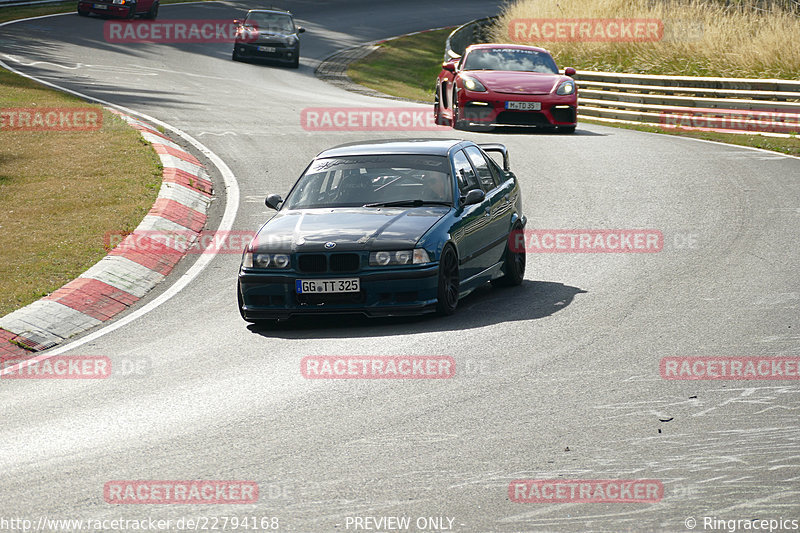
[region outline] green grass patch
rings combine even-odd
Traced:
[[[0,131],[0,317],[51,292],[79,275],[105,255],[104,236],[109,231],[129,231],[135,228],[155,201],[161,182],[161,164],[159,158],[137,132],[116,116],[73,96],[50,89],[0,68],[0,108],[65,107],[92,107],[103,113],[103,127],[97,131]]]
[[[505,4],[490,32],[495,42],[512,42],[546,47],[560,66],[571,66],[579,70],[590,70],[671,75],[796,79],[800,76],[800,18],[797,11],[800,4],[792,0],[662,0],[655,2],[623,0],[518,0]],[[514,22],[527,19],[564,19],[610,19],[615,18],[660,20],[663,25],[663,38],[640,42],[590,41],[579,37],[547,42],[536,32],[527,31]]]
[[[433,102],[436,79],[440,71],[443,57],[445,41],[452,30],[446,29],[422,33],[385,42],[374,52],[362,59],[351,64],[346,74],[355,82],[387,94],[424,102]]]

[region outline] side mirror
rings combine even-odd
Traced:
[[[485,194],[483,190],[479,189],[474,189],[469,191],[465,197],[462,197],[461,205],[471,205],[475,204],[480,203],[485,199]]]
[[[278,210],[282,203],[282,199],[280,195],[276,194],[271,194],[265,198],[265,204],[266,206],[273,209]]]
[[[307,30],[304,27],[300,26],[297,27],[297,32],[298,34],[303,33]]]
[[[442,67],[443,69],[448,71],[451,72],[455,72],[456,68],[454,62],[450,61],[445,61],[447,62],[443,62]]]
[[[564,71],[564,75],[572,77],[576,74],[576,69],[575,69],[572,67],[566,67]]]

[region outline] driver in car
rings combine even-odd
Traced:
[[[449,189],[450,183],[449,177],[445,174],[438,172],[433,172],[424,176],[423,184],[424,190],[422,200],[426,201],[449,202],[452,195]]]

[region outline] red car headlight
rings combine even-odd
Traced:
[[[486,92],[486,89],[482,83],[476,79],[472,77],[468,76],[462,76],[461,80],[465,88],[471,91],[478,92]]]
[[[575,83],[571,80],[566,80],[559,85],[556,91],[556,95],[572,95],[575,91]]]

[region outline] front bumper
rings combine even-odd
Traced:
[[[577,95],[561,96],[551,94],[543,95],[525,95],[488,92],[460,91],[458,102],[460,119],[469,125],[484,126],[516,126],[529,127],[552,126],[575,126],[577,122]],[[506,102],[540,102],[541,110],[531,111],[510,110],[506,109]]]
[[[270,319],[284,319],[300,315],[341,314],[363,314],[371,317],[417,315],[434,311],[437,301],[438,279],[438,263],[405,268],[391,268],[348,273],[305,274],[294,271],[290,272],[269,271],[254,269],[240,269],[238,280],[243,317],[247,320]],[[361,291],[357,293],[315,294],[297,294],[295,288],[296,280],[347,278],[359,278]]]
[[[299,55],[299,46],[288,46],[278,43],[247,43],[242,41],[234,43],[234,50],[240,58],[247,59],[262,59],[288,63],[292,63],[296,61]],[[274,50],[267,51],[263,49],[265,48]]]
[[[102,2],[98,2],[78,1],[78,11],[87,12],[121,18],[129,18],[132,9],[135,13],[136,4],[132,3],[124,5],[118,5]],[[104,7],[97,7],[99,6],[106,6]]]

